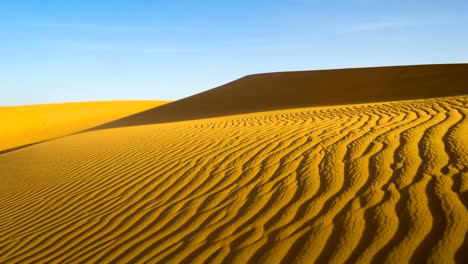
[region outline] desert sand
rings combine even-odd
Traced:
[[[150,109],[97,127],[97,129],[152,124],[240,114],[302,107],[383,102],[399,100],[419,99],[461,95],[468,93],[468,64],[443,64],[435,65],[400,66],[346,69],[258,74],[249,75],[219,87],[155,108]]]
[[[222,96],[226,86],[135,114],[88,131],[54,139],[0,155],[0,263],[315,263],[466,263],[468,256],[468,95],[467,65],[424,66],[425,73],[414,77],[419,67],[401,67],[393,77],[383,74],[380,79],[404,80],[408,73],[412,89],[395,88],[395,95],[384,101],[392,93],[374,86],[379,80],[358,88],[360,97],[353,95],[357,90],[348,90],[349,100],[327,102],[314,98],[333,97],[333,93],[311,87],[303,91],[317,95],[308,101],[294,100],[301,91],[291,86],[287,89],[279,84],[262,98],[257,95],[269,89],[250,87]],[[295,73],[247,76],[267,85],[276,76],[291,76]],[[291,94],[283,105],[273,106],[275,89]],[[240,110],[228,99],[244,97]],[[328,76],[331,83],[340,83],[340,74]],[[194,109],[185,117],[176,110]],[[208,104],[188,105],[194,99]],[[351,71],[375,71],[380,69],[371,68]],[[252,93],[251,99],[244,94]]]
[[[96,102],[63,103],[53,104],[47,104],[7,107],[0,107],[0,114],[1,118],[0,129],[0,152],[47,140],[81,131],[90,128],[133,114],[167,103],[167,101],[100,101]]]

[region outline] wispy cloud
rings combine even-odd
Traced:
[[[42,45],[49,49],[71,51],[69,52],[78,51],[86,52],[109,53],[123,54],[146,55],[169,55],[192,54],[242,54],[276,54],[278,49],[274,46],[263,45],[259,46],[257,45],[239,46],[202,46],[204,47],[189,45],[191,44],[174,46],[175,47],[154,44],[154,45],[149,44],[123,43],[71,40],[50,39],[48,40],[43,40]]]
[[[194,53],[199,53],[205,50],[197,48],[173,47],[150,47],[146,46],[144,47],[136,45],[128,45],[112,43],[89,42],[83,41],[59,40],[50,40],[43,42],[43,45],[52,48],[56,49],[77,50],[95,52],[125,53],[135,53],[158,54],[171,54]]]
[[[145,31],[153,29],[151,27],[143,26],[139,26],[117,25],[94,24],[88,23],[55,23],[51,22],[53,23],[39,23],[35,24],[36,26],[52,28],[71,29],[95,30],[102,31]]]
[[[392,29],[404,27],[409,24],[400,21],[378,21],[374,22],[370,22],[352,25],[351,25],[344,31],[350,33],[357,32],[378,31],[390,29]]]
[[[33,22],[30,21],[28,24],[35,27],[51,29],[77,30],[92,31],[115,32],[160,32],[175,31],[182,32],[187,31],[192,29],[188,27],[166,25],[147,25],[149,24],[141,25],[137,24],[129,25],[110,24],[90,23],[59,22],[43,22],[39,21]]]
[[[420,25],[425,23],[425,21],[413,19],[401,18],[377,18],[373,19],[361,20],[356,21],[352,21],[339,25],[339,33],[358,33],[365,32],[384,31],[404,28],[416,26]]]

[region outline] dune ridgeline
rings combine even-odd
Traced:
[[[55,139],[0,154],[0,263],[468,263],[468,64],[453,64],[274,73],[251,75],[211,90],[173,102],[109,120],[97,112],[87,116],[100,124],[80,126],[83,119],[60,117],[70,125],[50,127],[50,134],[29,140],[21,129],[31,124],[18,125],[9,135],[22,135],[21,143],[10,144],[7,136],[2,136],[2,146],[10,147],[51,138]]]
[[[78,132],[130,115],[167,103],[167,101],[99,101],[95,102],[62,103],[6,107],[0,107],[0,114],[2,121],[0,124],[0,153],[9,151],[29,145]]]

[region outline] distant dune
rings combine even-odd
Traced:
[[[440,97],[468,94],[468,64],[447,64],[441,65],[402,66],[312,71],[271,73],[250,75],[216,88],[152,109],[97,127],[102,128],[152,124],[213,117],[274,110],[313,106],[379,102]]]
[[[426,66],[254,75],[219,88],[125,118],[95,130],[59,138],[0,155],[0,263],[468,263],[468,97],[466,93],[465,65]],[[326,77],[316,77],[322,73],[334,77],[340,74],[364,86],[348,86],[350,81],[327,80],[334,85],[341,84],[359,91],[359,96],[350,91],[333,98],[333,91],[340,91],[338,85],[326,90]],[[307,90],[297,76],[303,74],[307,81],[312,74],[316,81],[321,78],[324,86],[302,101],[295,95]],[[321,102],[313,97],[330,106],[300,107],[300,102]],[[352,72],[370,79],[366,81],[350,76]],[[424,94],[424,87],[439,87]],[[377,80],[395,80],[392,85]],[[342,100],[352,104],[338,105]],[[394,92],[381,89],[381,84]],[[163,119],[163,112],[172,115]],[[431,96],[439,98],[414,99]],[[387,102],[398,98],[407,100]]]
[[[166,101],[103,101],[99,102],[89,102],[71,103],[49,104],[21,106],[7,107],[0,107],[0,114],[1,118],[0,129],[0,152],[6,150],[70,134],[99,125],[166,103]]]

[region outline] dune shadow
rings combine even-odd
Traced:
[[[437,65],[398,66],[328,70],[268,73],[249,75],[221,86],[174,102],[160,106],[92,128],[85,131],[122,127],[164,123],[266,111],[305,107],[393,101],[430,98],[461,95],[468,94],[468,64],[441,64]]]

